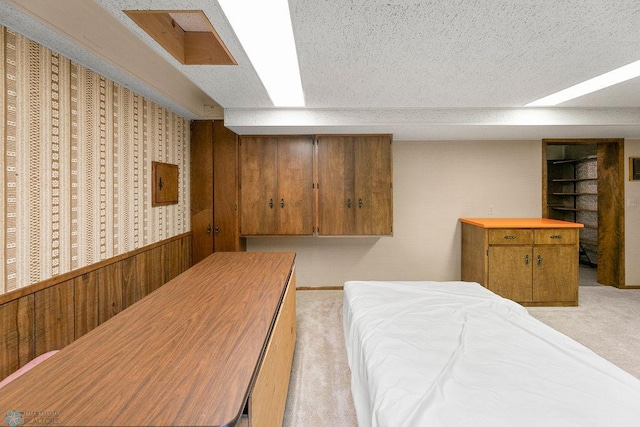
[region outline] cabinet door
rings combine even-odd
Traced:
[[[318,141],[318,219],[319,235],[390,235],[392,231],[392,190],[391,137],[387,135],[365,135],[363,136],[319,136]]]
[[[190,157],[190,197],[192,241],[192,263],[196,264],[213,252],[213,237],[211,232],[213,225],[213,183],[212,179],[213,171],[213,121],[193,121],[191,128]]]
[[[278,234],[278,210],[277,171],[277,155],[278,137],[242,137],[240,145],[240,167],[241,235],[261,235]]]
[[[215,121],[213,125],[213,157],[214,161],[213,176],[213,216],[214,220],[213,237],[214,251],[245,251],[245,239],[239,237],[239,226],[238,205],[239,201],[238,186],[238,146],[237,135],[225,127],[223,121]],[[192,183],[192,185],[199,185],[199,183]]]
[[[577,302],[578,267],[577,263],[578,255],[576,246],[569,246],[550,245],[546,246],[534,246],[533,273],[533,301],[548,302]]]
[[[392,231],[392,196],[391,137],[384,135],[379,136],[361,136],[356,139],[354,175],[355,184],[356,220],[356,235],[390,235]]]
[[[528,302],[532,301],[532,277],[533,251],[531,246],[510,245],[506,246],[489,246],[488,274],[488,281],[487,288],[492,291],[501,296],[519,302]]]
[[[344,235],[355,234],[355,214],[356,204],[354,200],[355,196],[354,166],[355,166],[354,138],[341,136],[320,136],[317,143],[318,205],[318,235]]]
[[[313,216],[314,212],[313,185],[313,137],[299,136],[279,138],[277,146],[277,175],[278,197],[277,201],[278,221],[277,234],[288,235],[313,235]]]

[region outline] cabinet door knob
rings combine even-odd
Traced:
[[[537,258],[537,263],[538,265],[542,265],[542,262],[541,255],[538,255]]]
[[[281,199],[280,203],[280,207],[283,208],[284,208],[285,204],[284,199]]]
[[[215,234],[219,234],[220,233],[220,229],[219,225],[216,225],[214,229]]]
[[[211,232],[211,226],[209,223],[206,230],[207,235],[208,234],[212,233]]]
[[[525,255],[525,265],[529,265],[529,255]]]
[[[352,204],[351,199],[348,199],[346,204],[347,208],[349,208],[350,209]]]
[[[359,199],[358,203],[358,207],[361,208],[362,208],[363,204],[363,203],[362,199]]]
[[[274,202],[273,204],[273,199],[270,199],[269,206],[271,208],[273,208]]]

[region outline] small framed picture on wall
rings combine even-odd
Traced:
[[[640,158],[636,157],[630,157],[629,162],[629,180],[632,181],[636,180],[640,180]]]

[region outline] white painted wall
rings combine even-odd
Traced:
[[[494,217],[541,217],[541,141],[475,141],[412,142],[394,141],[394,235],[390,237],[342,237],[338,238],[280,237],[250,238],[248,242],[248,251],[293,251],[297,253],[297,286],[341,286],[346,280],[460,280],[460,232],[459,217],[489,217],[489,206],[493,205]]]
[[[633,139],[625,140],[624,156],[625,162],[625,232],[625,269],[626,274],[625,283],[629,286],[640,286],[640,181],[629,181],[629,157],[640,157],[640,139]],[[635,203],[636,206],[630,206]]]

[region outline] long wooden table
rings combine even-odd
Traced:
[[[216,253],[194,266],[146,297],[63,349],[55,355],[6,386],[0,393],[0,413],[19,411],[23,421],[53,420],[57,425],[190,425],[223,426],[236,424],[246,407],[251,426],[281,424],[288,386],[295,335],[295,253]]]

